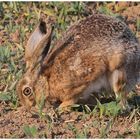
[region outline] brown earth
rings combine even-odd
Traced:
[[[94,110],[94,108],[90,107],[93,111],[86,110],[82,108],[84,106],[72,108],[74,109],[72,110],[66,111],[54,110],[51,105],[45,108],[44,108],[42,112],[40,114],[39,111],[35,113],[26,111],[25,107],[19,107],[16,109],[12,109],[10,105],[3,103],[1,103],[0,112],[0,137],[3,138],[33,138],[31,137],[40,138],[138,138],[139,134],[139,129],[140,115],[138,107],[134,109],[129,112],[121,112],[116,115],[118,116],[109,115],[105,114],[101,115],[101,110],[99,111],[98,109]],[[130,104],[137,105],[135,104],[140,105],[140,98],[139,96],[134,96],[129,102]],[[27,133],[25,132],[25,128],[26,126],[35,127],[37,132],[34,134]],[[109,100],[105,100],[104,98],[99,102],[103,103],[104,102],[109,102]]]

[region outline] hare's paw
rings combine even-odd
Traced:
[[[58,110],[61,112],[67,112],[71,111],[71,109],[72,105],[76,103],[77,101],[77,99],[71,99],[64,101],[59,105]]]
[[[72,105],[73,103],[74,105],[74,101],[72,100],[67,100],[69,101],[65,101],[60,104],[59,108],[64,108]]]

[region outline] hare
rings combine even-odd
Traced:
[[[21,79],[18,83],[16,89],[20,99],[23,104],[29,109],[36,104],[41,101],[42,95],[44,96],[46,100],[57,100],[61,101],[60,107],[65,107],[70,106],[76,103],[81,99],[86,101],[92,93],[100,94],[102,90],[112,93],[115,93],[116,97],[120,97],[120,103],[124,109],[128,107],[127,98],[128,93],[132,90],[139,81],[140,61],[140,46],[138,41],[134,34],[130,30],[125,23],[116,18],[100,14],[94,14],[79,21],[73,25],[63,34],[61,38],[52,43],[51,39],[53,30],[50,24],[46,23],[49,21],[41,21],[35,30],[31,35],[25,48],[25,58],[27,67],[25,73]],[[49,48],[52,44],[53,48]]]

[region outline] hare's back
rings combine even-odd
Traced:
[[[131,32],[125,23],[118,19],[114,17],[109,16],[100,14],[94,14],[80,21],[76,24],[70,28],[69,28],[67,32],[70,32],[70,30],[75,28],[77,29],[73,31],[76,32],[72,34],[79,35],[82,39],[82,37],[87,39],[88,40],[93,39],[104,38],[109,40],[111,39],[115,39],[122,36],[124,34],[129,34],[129,39],[135,37],[129,32]],[[125,32],[128,31],[127,33]]]
[[[77,23],[73,25],[64,33],[60,39],[56,41],[53,51],[56,51],[55,55],[58,56],[59,54],[60,53],[66,50],[72,50],[74,53],[78,48],[78,50],[83,49],[81,50],[86,50],[88,47],[95,50],[95,52],[98,51],[102,52],[103,51],[107,52],[108,50],[112,51],[110,50],[118,48],[121,49],[129,49],[137,43],[138,45],[138,42],[135,36],[128,27],[125,23],[116,18],[100,14],[94,14],[90,16],[85,18]],[[49,54],[51,55],[48,57],[52,58],[53,57],[49,57],[53,54]]]

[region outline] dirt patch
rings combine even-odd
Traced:
[[[35,137],[36,138],[137,138],[137,134],[139,130],[138,126],[140,121],[140,116],[139,111],[134,109],[133,111],[127,114],[126,113],[115,116],[110,116],[104,115],[100,116],[100,111],[95,111],[87,113],[84,109],[82,112],[76,111],[78,110],[72,111],[58,112],[53,110],[53,108],[49,113],[47,110],[40,115],[38,111],[38,113],[31,113],[26,111],[24,107],[18,107],[17,110],[12,110],[10,106],[6,105],[1,105],[0,110],[0,137],[3,138],[31,138]],[[36,129],[36,133],[33,135],[24,131],[26,126],[33,127],[37,128]]]

